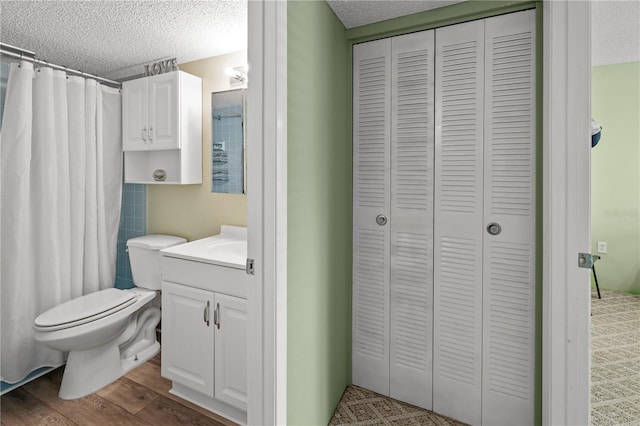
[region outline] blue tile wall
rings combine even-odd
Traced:
[[[127,184],[123,184],[121,213],[117,244],[116,279],[115,288],[125,289],[134,287],[128,255],[126,251],[126,243],[128,239],[140,236],[145,235],[147,231],[146,210],[146,185],[140,184]]]
[[[242,105],[227,105],[225,108],[226,112],[213,117],[212,122],[213,136],[212,153],[212,192],[227,193],[237,193],[242,194],[244,191],[244,170],[243,172],[244,155]],[[214,154],[222,152],[223,149],[223,159],[221,162],[219,157]]]

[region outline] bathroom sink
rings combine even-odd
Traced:
[[[246,228],[236,227],[223,225],[220,234],[161,250],[163,256],[189,260],[239,269],[244,269],[247,256],[247,251]]]

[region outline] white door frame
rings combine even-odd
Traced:
[[[590,297],[589,270],[577,268],[577,253],[590,251],[590,148],[587,142],[590,138],[590,3],[585,1],[553,0],[543,4],[543,233],[543,347],[542,396],[543,424],[589,424],[589,313]],[[248,424],[286,424],[286,353],[287,349],[286,294],[286,205],[287,84],[286,2],[270,1],[249,1],[249,37],[248,142],[248,198],[249,258],[255,259],[255,275],[249,278],[248,375],[249,408]]]
[[[286,424],[287,380],[287,149],[287,3],[278,1],[248,1],[248,117],[247,121],[248,161],[247,183],[248,205],[248,258],[255,261],[254,275],[248,275],[248,372],[248,402],[247,423],[257,425]]]
[[[543,253],[542,392],[543,425],[589,425],[590,369],[589,337],[590,283],[589,269],[578,269],[578,252],[590,252],[590,126],[591,56],[590,39],[591,31],[590,4],[586,1],[553,0],[544,2],[543,9],[543,169]]]

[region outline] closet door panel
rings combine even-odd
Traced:
[[[389,153],[390,135],[391,40],[387,39],[354,46],[354,93],[353,138],[354,142],[353,211],[353,293],[352,342],[353,384],[389,396],[389,314],[390,228],[388,223],[378,224],[376,219],[384,217],[386,221],[390,220],[390,157]]]
[[[435,131],[434,282],[434,333],[433,410],[466,423],[477,424],[481,422],[482,357],[482,269],[483,209],[483,155],[484,61],[484,21],[475,21],[436,30]]]
[[[500,224],[502,231],[496,236],[485,231],[484,299],[483,398],[483,425],[534,424],[535,346],[535,180],[535,16],[533,10],[487,19],[485,25],[486,74],[485,99],[485,225],[494,222]]]
[[[433,182],[434,124],[434,31],[416,33],[392,38],[391,143],[391,220],[390,349],[390,396],[428,409],[432,408],[433,248]]]

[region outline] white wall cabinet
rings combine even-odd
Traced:
[[[200,78],[181,71],[152,76],[124,82],[122,87],[123,95],[123,148],[125,159],[125,183],[136,183],[192,184],[202,182],[202,84]],[[164,170],[167,178],[163,181],[154,180],[154,170]]]
[[[535,12],[527,11],[362,44],[354,46],[354,150],[353,383],[432,410],[470,424],[532,424],[534,420],[535,366],[535,144]]]

